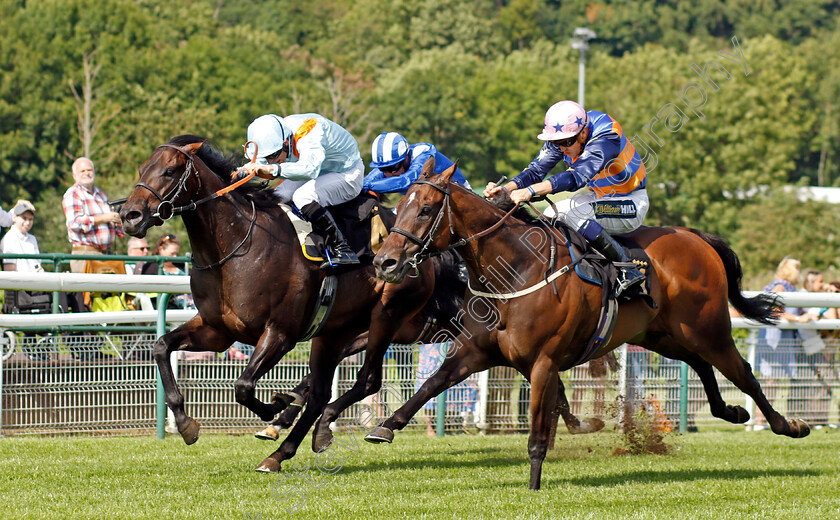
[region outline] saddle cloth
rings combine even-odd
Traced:
[[[579,365],[594,357],[602,345],[609,341],[618,315],[618,304],[640,297],[646,300],[649,305],[655,308],[656,304],[649,294],[649,288],[651,269],[650,259],[642,248],[626,235],[615,235],[614,238],[624,247],[627,254],[645,276],[645,281],[628,289],[617,299],[613,296],[619,275],[619,268],[598,252],[590,248],[586,240],[574,230],[565,228],[568,248],[573,261],[577,261],[575,272],[583,281],[602,287],[602,301],[599,319],[595,332],[575,364]]]
[[[332,215],[339,229],[363,265],[371,263],[373,258],[388,235],[390,227],[383,217],[378,201],[369,195],[363,194],[347,202],[326,208]],[[312,225],[304,219],[295,207],[281,203],[279,205],[289,218],[295,230],[304,255],[308,259],[315,262],[322,262],[324,258],[325,239],[312,229]]]

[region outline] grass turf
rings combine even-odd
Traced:
[[[778,437],[768,432],[745,432],[741,429],[666,437],[672,451],[668,455],[615,456],[614,449],[623,445],[623,437],[613,431],[585,436],[558,435],[556,450],[549,453],[543,469],[542,492],[528,491],[527,436],[450,436],[440,439],[412,433],[398,433],[393,445],[376,446],[363,442],[357,433],[355,445],[347,432],[337,434],[342,445],[334,444],[326,454],[315,457],[307,442],[279,476],[253,472],[257,464],[277,446],[245,436],[205,435],[194,446],[186,446],[178,439],[73,437],[69,438],[17,437],[0,439],[0,519],[171,519],[381,518],[656,518],[727,519],[750,518],[840,518],[840,432],[823,430],[799,440]]]

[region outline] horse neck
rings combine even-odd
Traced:
[[[533,283],[548,270],[555,270],[559,259],[568,260],[569,254],[565,247],[565,239],[557,238],[556,234],[539,226],[525,223],[511,216],[501,227],[486,235],[468,243],[459,250],[474,280],[480,280],[486,285],[495,286],[496,292],[509,292],[521,289]],[[459,238],[469,238],[497,224],[505,214],[494,206],[464,192],[452,190],[451,213],[453,232]],[[553,242],[556,246],[554,254],[550,251]]]
[[[182,216],[194,254],[202,264],[218,261],[219,252],[226,252],[248,232],[254,209],[251,205],[234,199],[233,195],[227,194],[198,205],[195,210],[184,212]],[[193,194],[193,203],[211,195],[225,186],[220,178],[205,165],[197,160],[196,165],[202,186]]]

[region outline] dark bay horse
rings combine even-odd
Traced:
[[[191,287],[199,315],[158,339],[153,355],[161,374],[168,406],[172,409],[179,432],[188,445],[199,439],[199,424],[185,413],[183,396],[179,390],[169,362],[170,353],[177,350],[222,352],[236,340],[255,345],[251,358],[235,385],[235,400],[269,422],[293,400],[279,393],[267,404],[256,398],[255,385],[304,336],[324,275],[317,263],[305,259],[292,225],[271,194],[246,188],[212,199],[213,194],[229,185],[235,164],[205,143],[205,138],[185,134],[157,148],[139,170],[140,180],[120,211],[125,231],[139,237],[174,214],[181,214],[193,248],[194,268],[191,274]],[[433,266],[427,265],[402,285],[387,283],[376,277],[373,267],[367,266],[338,274],[336,301],[326,323],[312,342],[310,362],[311,377],[308,404],[282,446],[256,468],[261,471],[279,471],[281,461],[291,458],[328,401],[332,376],[344,347],[361,333],[369,330],[366,360],[350,393],[359,400],[380,389],[383,357],[394,333],[425,304],[434,290]]]
[[[505,211],[450,182],[455,168],[436,176],[427,163],[423,173],[399,203],[396,225],[373,262],[381,278],[397,283],[410,267],[429,253],[455,246],[468,266],[471,289],[493,295],[489,297],[469,293],[464,306],[463,327],[447,360],[408,402],[366,437],[370,442],[389,442],[426,401],[475,372],[497,365],[513,366],[530,381],[532,390],[530,407],[532,419],[528,444],[531,489],[538,489],[551,428],[551,413],[558,401],[558,372],[573,367],[596,328],[601,302],[601,288],[582,281],[572,272],[556,278],[554,285],[538,286],[549,274],[561,272],[572,263],[567,249],[556,245],[565,241],[560,234],[551,240],[552,227],[512,218],[497,226]],[[638,298],[621,305],[612,337],[596,355],[601,355],[626,342],[640,345],[665,356],[687,362],[700,375],[714,416],[735,423],[745,423],[750,416],[743,407],[725,404],[716,383],[713,366],[756,402],[776,434],[798,438],[809,434],[809,426],[800,420],[787,420],[770,406],[746,361],[739,354],[732,339],[727,300],[746,317],[770,324],[775,317],[776,299],[763,295],[746,299],[740,291],[741,266],[734,252],[719,238],[692,229],[644,227],[630,235],[646,252],[652,263],[650,294],[658,304],[656,310]]]

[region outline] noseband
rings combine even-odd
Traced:
[[[427,252],[436,235],[444,214],[444,208],[451,217],[451,208],[450,201],[451,193],[448,185],[444,188],[424,179],[419,179],[413,184],[422,184],[430,186],[444,194],[443,204],[424,240],[409,231],[393,226],[391,231],[403,236],[421,248],[412,258],[409,263],[416,271],[416,266],[421,262],[427,258],[441,254],[445,251],[463,245],[461,242],[466,243],[463,239],[455,245],[451,245],[445,250],[433,252]],[[449,218],[450,236],[453,232],[451,218]]]
[[[149,191],[160,201],[157,210],[152,216],[167,221],[177,214],[193,210],[203,201],[196,202],[191,200],[186,206],[175,207],[173,202],[186,188],[186,184],[189,178],[194,174],[199,184],[198,190],[201,188],[201,179],[197,172],[194,163],[194,155],[187,152],[181,148],[170,144],[163,144],[157,148],[169,148],[177,151],[185,156],[187,160],[186,166],[182,175],[178,181],[169,191],[166,195],[162,195],[155,189],[143,181],[136,183],[135,187],[141,187]]]

